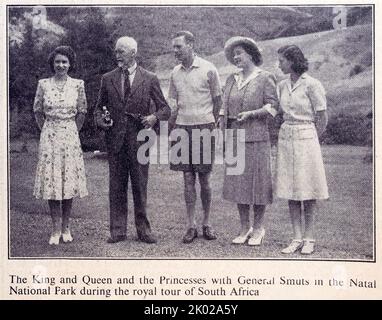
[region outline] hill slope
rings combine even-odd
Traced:
[[[113,32],[110,38],[114,39],[123,35],[131,35],[138,41],[141,55],[143,61],[151,61],[155,57],[171,51],[171,36],[179,30],[188,30],[194,33],[199,40],[196,45],[197,50],[205,55],[210,55],[222,50],[225,41],[230,37],[238,34],[252,37],[257,41],[319,32],[332,29],[334,16],[333,7],[275,6],[271,7],[261,6],[178,6],[168,7],[162,6],[160,7],[114,7],[104,8],[105,21]],[[371,16],[371,6],[363,7],[357,6],[355,7],[347,7],[347,20],[348,26],[366,23],[372,23]]]
[[[259,46],[262,50],[264,61],[263,68],[274,73],[280,79],[284,77],[278,69],[277,54],[277,49],[288,44],[296,44],[303,50],[310,63],[309,74],[321,80],[327,91],[329,110],[331,114],[336,114],[341,112],[367,115],[371,111],[372,103],[372,25],[360,25],[341,30],[335,30],[293,37],[281,38],[259,42]],[[175,62],[172,56],[166,55],[157,58],[156,71],[164,87],[168,87],[168,77]],[[205,58],[215,64],[224,83],[228,75],[236,70],[235,66],[231,65],[225,58],[223,51]]]

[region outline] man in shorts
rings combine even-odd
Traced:
[[[197,56],[194,51],[194,35],[188,31],[180,31],[173,37],[172,44],[175,56],[180,62],[173,70],[171,74],[168,98],[171,102],[172,110],[171,122],[175,123],[175,128],[185,130],[188,134],[188,141],[189,161],[183,161],[177,164],[171,162],[170,169],[176,171],[182,171],[184,178],[184,194],[187,212],[188,225],[186,234],[183,238],[183,243],[191,243],[198,236],[195,217],[196,187],[195,189],[196,176],[198,175],[201,190],[200,194],[204,215],[202,225],[202,233],[204,238],[208,240],[216,240],[216,234],[209,223],[211,200],[211,190],[209,181],[214,155],[214,140],[209,134],[209,139],[200,138],[200,161],[192,161],[192,147],[193,143],[191,134],[193,130],[214,130],[222,102],[221,96],[222,92],[218,73],[216,67],[211,63]],[[210,148],[210,156],[203,158],[203,144],[209,144]]]

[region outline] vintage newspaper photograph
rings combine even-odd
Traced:
[[[221,1],[208,3],[154,2],[93,3],[87,2],[53,1],[49,4],[30,1],[7,1],[1,7],[2,29],[2,128],[1,132],[2,208],[0,299],[156,299],[160,300],[239,299],[382,299],[378,224],[377,143],[378,64],[378,5],[374,3],[290,1],[260,3]],[[151,306],[144,314],[159,314],[163,311]],[[220,311],[235,314],[235,308]]]

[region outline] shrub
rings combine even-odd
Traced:
[[[339,113],[330,117],[326,130],[321,138],[322,143],[327,144],[343,144],[365,146],[372,146],[372,116],[367,116],[359,114],[357,115]]]
[[[349,77],[352,77],[364,71],[365,69],[365,67],[357,64],[357,65],[354,66],[351,70],[349,74]]]

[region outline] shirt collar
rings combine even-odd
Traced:
[[[129,75],[133,75],[131,74],[135,73],[137,67],[137,63],[135,61],[134,63],[131,67],[127,68],[127,69],[129,73]],[[126,70],[125,68],[121,68],[122,71]]]
[[[137,67],[137,63],[135,62],[132,67],[128,68],[129,73],[131,76],[134,72],[135,73]]]
[[[185,69],[183,70],[189,69],[196,68],[200,67],[200,59],[195,53],[193,61],[190,67],[188,68],[187,68],[182,64],[181,63],[181,68]]]

